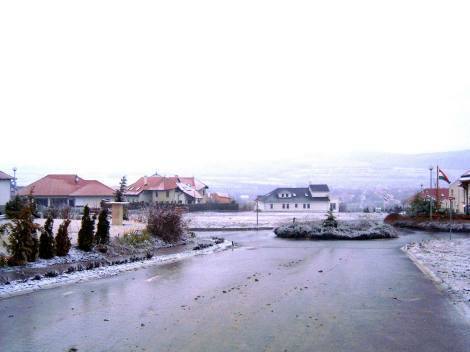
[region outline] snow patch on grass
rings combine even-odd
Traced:
[[[418,243],[413,243],[406,245],[403,249],[414,257],[419,263],[430,271],[436,277],[441,280],[447,290],[457,302],[461,302],[466,304],[470,309],[470,238],[452,240],[448,239],[444,240],[431,240]]]

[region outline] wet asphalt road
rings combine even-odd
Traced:
[[[0,301],[0,351],[68,351],[71,347],[81,351],[398,351],[470,351],[470,326],[448,297],[423,275],[399,248],[408,242],[425,238],[444,236],[414,233],[401,235],[401,239],[380,241],[314,242],[276,239],[271,231],[224,233],[226,238],[240,243],[240,248],[122,274],[115,277],[41,291]]]

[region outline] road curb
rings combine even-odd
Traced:
[[[459,312],[470,324],[470,307],[464,302],[457,302],[453,299],[453,295],[447,291],[453,289],[421,262],[420,262],[418,258],[407,249],[407,245],[400,248],[427,278],[428,277],[441,292],[445,292],[448,296],[453,304]]]
[[[423,264],[419,261],[419,259],[415,256],[409,251],[408,251],[406,246],[405,246],[401,248],[401,249],[410,259],[423,273],[426,276],[439,286],[440,289],[445,289],[448,287],[447,286],[442,279],[441,279],[428,268]]]

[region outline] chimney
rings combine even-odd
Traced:
[[[144,176],[144,186],[147,186],[148,185],[148,181],[147,176]]]

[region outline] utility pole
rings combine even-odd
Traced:
[[[17,182],[16,175],[17,167],[13,167],[14,177],[13,176],[12,188],[11,192],[13,196],[16,196],[17,192]]]
[[[259,218],[259,201],[257,197],[256,202],[256,226],[258,232]]]
[[[429,166],[430,176],[430,188],[429,192],[430,210],[429,217],[430,215],[430,221],[432,221],[432,188],[432,177],[433,165]]]
[[[440,208],[440,202],[439,185],[439,166],[437,166],[436,169],[436,204],[435,209],[436,207],[436,213]]]
[[[452,219],[453,203],[454,197],[449,197],[450,206],[449,213],[449,238],[451,241],[452,237]]]

